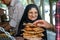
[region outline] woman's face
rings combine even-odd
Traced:
[[[31,8],[28,12],[28,18],[33,21],[34,20],[36,20],[38,16],[38,10],[37,12],[36,8]]]

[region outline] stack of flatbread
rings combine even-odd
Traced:
[[[23,36],[25,38],[41,38],[45,35],[41,32],[44,32],[44,29],[36,26],[31,23],[24,24],[25,26],[25,28],[21,31],[24,31]]]

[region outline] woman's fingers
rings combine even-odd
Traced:
[[[33,23],[33,24],[37,26],[45,26],[44,23],[44,21],[42,20],[38,20]]]
[[[38,20],[33,23],[34,24],[39,23],[43,24],[44,23],[43,20]]]
[[[50,24],[47,22],[43,20],[38,20],[33,23],[33,24],[40,27],[49,28]]]

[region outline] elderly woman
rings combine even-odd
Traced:
[[[43,35],[42,39],[39,40],[47,40],[47,36],[46,29],[50,28],[51,25],[52,27],[52,25],[43,20],[42,19],[39,13],[38,7],[34,4],[31,4],[27,5],[24,11],[24,13],[20,22],[18,29],[17,35],[15,36],[19,36],[23,37],[23,35],[20,35],[24,33],[23,31],[20,31],[26,27],[22,24],[27,23],[33,23],[35,26],[38,22],[39,24],[36,26],[41,27],[46,31],[43,32],[44,36]],[[31,38],[30,37],[30,39],[31,39]]]

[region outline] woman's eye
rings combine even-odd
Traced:
[[[28,12],[31,13],[33,12]]]
[[[36,15],[38,12],[35,12]]]

